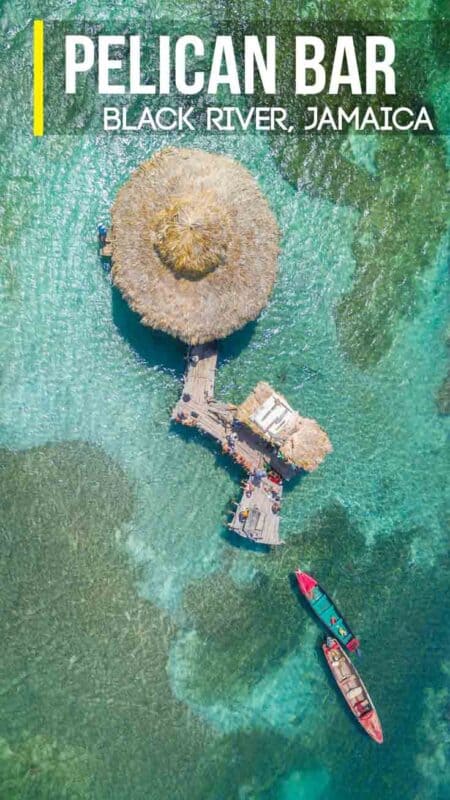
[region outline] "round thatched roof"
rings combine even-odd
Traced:
[[[250,173],[231,158],[198,150],[165,148],[141,165],[119,191],[112,209],[112,244],[113,280],[134,310],[140,314],[144,324],[167,332],[191,344],[197,344],[224,337],[256,317],[267,303],[276,275],[278,247],[278,227],[267,202]]]

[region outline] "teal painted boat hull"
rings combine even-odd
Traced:
[[[317,582],[313,577],[304,572],[297,570],[295,574],[300,591],[307,601],[313,612],[327,629],[339,642],[343,646],[351,652],[356,651],[359,646],[359,641],[354,634],[339,610],[325,591]]]

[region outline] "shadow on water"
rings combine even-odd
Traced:
[[[162,332],[154,330],[143,325],[138,314],[133,311],[116,287],[112,287],[112,293],[111,297],[113,322],[120,334],[141,361],[153,368],[157,368],[164,371],[168,371],[177,377],[181,378],[184,372],[187,346],[182,342]]]
[[[237,464],[227,455],[223,453],[217,443],[211,438],[204,434],[196,428],[187,428],[172,421],[171,428],[177,431],[177,434],[187,442],[194,441],[200,444],[213,454],[217,465],[228,472],[236,485],[236,491],[234,495],[230,497],[223,512],[223,516],[231,516],[231,503],[238,499],[240,492],[239,485],[244,478],[245,474],[241,467]],[[256,543],[239,536],[230,530],[224,525],[220,533],[221,537],[234,547],[257,552],[270,552],[269,546]]]
[[[231,458],[221,451],[220,447],[214,439],[201,432],[197,427],[187,427],[173,421],[171,421],[171,430],[177,433],[177,435],[187,442],[194,441],[204,447],[214,455],[217,465],[228,472],[232,478],[238,485],[244,476],[243,470]]]
[[[222,539],[223,539],[237,549],[247,550],[248,551],[262,553],[270,553],[271,549],[269,545],[261,544],[241,536],[228,528],[224,527],[220,534]]]
[[[310,605],[299,589],[295,573],[290,573],[288,578],[291,590],[297,604],[301,610],[301,613],[305,613],[319,630],[323,630],[323,636],[327,635],[328,631],[319,622],[315,614]],[[299,564],[298,568],[302,568]],[[321,642],[324,641],[322,637]]]
[[[294,490],[308,477],[309,473],[303,470],[301,470],[295,474],[288,480],[283,480],[283,495],[285,496],[290,493]]]
[[[298,588],[297,580],[294,572],[289,572],[288,578],[291,590],[298,604],[303,608],[302,596]]]
[[[226,363],[235,359],[241,354],[242,350],[248,346],[253,336],[257,325],[257,321],[253,321],[248,323],[245,327],[231,334],[227,337],[219,342],[218,363],[218,367],[222,363]]]
[[[171,336],[163,332],[152,329],[142,324],[139,315],[132,310],[118,289],[112,285],[111,297],[112,313],[113,322],[120,334],[137,356],[150,367],[168,371],[181,378],[184,373],[187,345]],[[250,322],[242,329],[232,334],[219,342],[218,367],[223,363],[236,359],[248,345],[253,335],[257,322]]]

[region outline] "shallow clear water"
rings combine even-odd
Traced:
[[[393,341],[365,365],[340,326],[342,299],[352,292],[363,256],[361,241],[378,229],[376,205],[365,212],[348,198],[344,174],[338,201],[322,187],[299,188],[277,145],[262,136],[63,136],[33,140],[29,133],[29,16],[44,12],[36,4],[2,5],[6,50],[1,57],[5,111],[0,131],[1,235],[3,293],[1,418],[2,472],[5,486],[2,531],[2,637],[8,653],[1,668],[0,795],[6,798],[290,798],[442,798],[448,795],[448,567],[445,491],[448,462],[445,418],[438,413],[435,397],[446,372],[446,296],[447,242],[441,235],[410,284],[395,283],[370,302],[368,328],[375,312],[391,331]],[[251,170],[269,199],[283,233],[279,275],[270,304],[256,323],[222,343],[216,393],[229,401],[241,401],[259,378],[273,383],[303,415],[316,417],[329,433],[335,450],[322,467],[287,490],[281,524],[285,547],[268,555],[231,543],[224,528],[226,510],[239,489],[240,474],[207,441],[169,425],[170,411],[180,391],[184,346],[141,327],[103,272],[96,253],[95,230],[131,169],[167,142],[232,154]],[[298,564],[320,576],[364,640],[361,669],[382,717],[386,743],[381,750],[364,738],[343,707],[321,663],[319,629],[299,603],[288,577]],[[440,230],[446,141],[423,145],[424,168],[434,179],[434,193],[425,206],[421,190],[405,147],[376,164],[381,144],[341,141],[335,171],[349,158],[362,175],[378,174],[383,187],[376,196],[399,226],[416,201],[423,204],[423,229],[410,234],[424,250],[433,238],[426,209],[431,207]],[[44,16],[93,18],[110,13],[102,3],[47,4]],[[312,177],[321,170],[321,149],[307,165]],[[353,333],[361,335],[365,309],[359,309]],[[132,4],[138,20],[149,6]],[[408,291],[407,313],[396,297]],[[125,18],[131,3],[116,4]],[[395,204],[406,181],[409,194]],[[387,260],[382,240],[376,258]],[[181,13],[175,2],[161,11]],[[366,212],[369,229],[360,226]]]

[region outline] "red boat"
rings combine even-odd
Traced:
[[[358,652],[360,642],[354,635],[346,621],[330,597],[314,578],[297,568],[296,573],[297,582],[301,592],[309,604],[312,610],[321,621],[328,629],[333,636],[351,652],[355,651]]]
[[[354,665],[336,639],[328,637],[322,647],[326,659],[335,680],[349,708],[370,737],[380,745],[383,741],[383,734],[380,721],[370,696]]]

